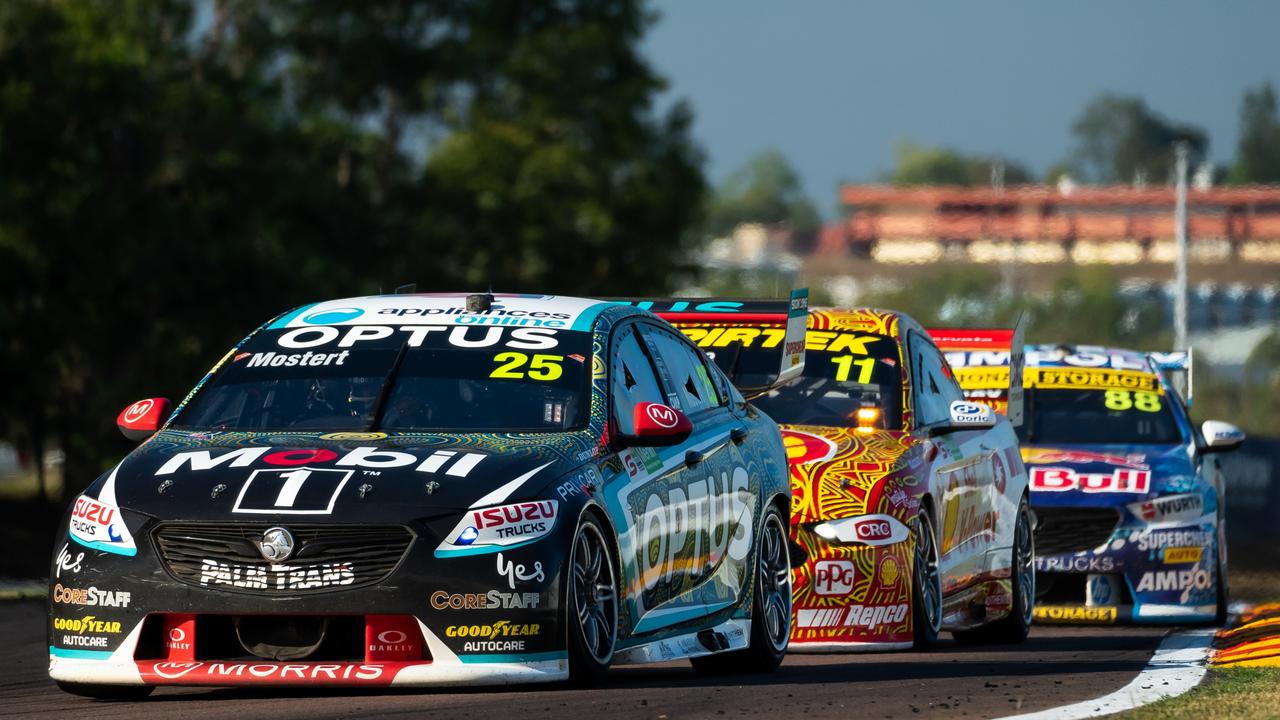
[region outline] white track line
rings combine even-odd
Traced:
[[[1204,677],[1214,630],[1205,629],[1172,633],[1165,637],[1146,666],[1131,683],[1113,693],[1094,699],[1037,712],[1006,717],[999,720],[1075,720],[1101,716],[1128,710],[1163,699],[1180,695],[1194,688]]]

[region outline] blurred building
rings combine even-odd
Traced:
[[[1175,197],[1173,187],[1079,186],[1066,183],[1056,186],[1021,186],[1008,188],[910,187],[847,185],[840,190],[845,219],[820,233],[816,250],[819,255],[860,257],[887,264],[919,264],[944,260],[975,263],[1088,264],[1136,265],[1146,263],[1173,263],[1175,252],[1173,214]],[[1259,263],[1280,265],[1280,187],[1193,188],[1188,194],[1188,223],[1191,262],[1202,264]]]

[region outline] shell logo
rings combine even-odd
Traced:
[[[837,446],[832,441],[816,435],[804,432],[784,429],[781,433],[788,461],[792,465],[805,465],[828,460],[836,454]]]
[[[886,556],[881,562],[879,570],[879,575],[882,587],[888,588],[895,586],[900,575],[900,569],[897,560],[891,556]]]

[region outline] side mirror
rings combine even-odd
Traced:
[[[130,440],[139,442],[145,440],[154,434],[164,422],[170,413],[171,403],[167,398],[150,398],[138,401],[126,407],[117,417],[117,425],[124,436]]]
[[[1206,446],[1202,451],[1207,452],[1221,452],[1233,450],[1239,447],[1247,435],[1241,430],[1232,424],[1223,421],[1213,420],[1207,420],[1201,425],[1201,430],[1206,442]]]
[[[679,444],[688,438],[692,431],[692,423],[681,411],[661,403],[643,402],[635,405],[633,417],[634,433],[622,437],[625,444],[631,446],[669,446]]]
[[[930,435],[941,435],[962,430],[983,429],[994,427],[996,423],[996,418],[994,412],[989,406],[969,401],[953,401],[949,408],[949,420],[945,423],[931,428]]]

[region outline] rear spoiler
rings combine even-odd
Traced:
[[[658,298],[617,300],[649,311],[671,323],[707,352],[747,399],[760,396],[799,377],[804,371],[806,333],[808,310],[808,288],[794,289],[786,299]],[[738,377],[736,358],[747,347],[777,356],[768,362],[769,373]]]
[[[1189,347],[1184,351],[1160,352],[1148,352],[1147,356],[1151,362],[1183,399],[1187,407],[1191,407],[1193,398],[1193,350]]]
[[[1019,316],[1014,328],[962,328],[928,329],[928,333],[945,356],[968,399],[988,405],[1006,414],[1015,428],[1023,423],[1025,351],[1023,318]]]

